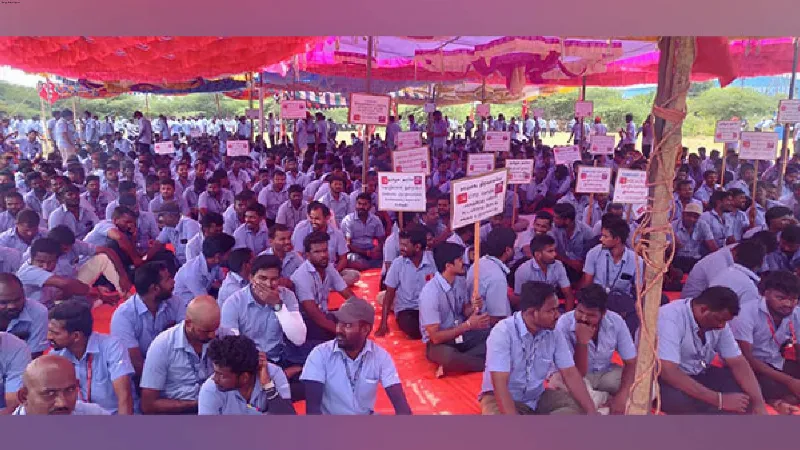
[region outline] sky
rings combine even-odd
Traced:
[[[6,66],[0,66],[0,81],[5,81],[9,83],[19,85],[31,87],[36,87],[38,81],[44,80],[42,78],[35,75],[31,75],[19,70]]]

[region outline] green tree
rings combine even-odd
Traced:
[[[766,95],[751,89],[730,86],[726,88],[713,88],[705,91],[696,97],[689,100],[687,107],[689,112],[701,118],[713,120],[729,120],[734,117],[745,118],[751,123],[774,115],[778,104],[778,98]]]

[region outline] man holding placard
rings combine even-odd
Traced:
[[[512,304],[516,305],[518,297],[514,295],[509,296],[507,277],[510,271],[506,265],[514,256],[514,246],[516,239],[516,234],[511,228],[496,228],[489,233],[486,239],[486,255],[479,259],[477,263],[470,268],[467,274],[467,284],[471,287],[474,283],[476,269],[479,273],[478,288],[478,294],[485,302],[485,311],[490,317],[492,325],[511,315],[512,311]]]

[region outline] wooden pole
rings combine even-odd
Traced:
[[[474,268],[473,293],[472,298],[479,296],[479,290],[480,250],[480,231],[481,225],[480,221],[474,222],[474,254],[473,258]]]
[[[79,136],[82,134],[82,123],[77,113],[78,109],[77,98],[78,97],[74,96],[72,98],[72,104],[73,116]]]
[[[259,75],[259,128],[260,132],[259,133],[264,140],[264,133],[265,123],[264,116],[264,90],[263,77]],[[266,139],[265,144],[266,146]]]
[[[247,77],[248,81],[249,101],[249,109],[253,109],[254,105],[254,101],[253,92],[254,88],[253,75],[252,73],[248,73]],[[250,135],[248,138],[251,142],[253,139],[254,125],[254,121],[251,117],[250,122]]]
[[[654,230],[649,233],[650,244],[646,250],[649,262],[645,269],[645,285],[647,289],[644,295],[634,386],[628,400],[627,413],[633,415],[647,415],[651,410],[652,391],[655,379],[656,357],[656,331],[662,291],[662,278],[666,244],[665,229],[669,226],[670,204],[673,200],[672,183],[674,178],[676,158],[682,147],[681,119],[665,120],[656,109],[656,148],[649,162],[648,177],[652,207],[650,222],[646,227]],[[669,111],[686,111],[686,94],[690,85],[691,70],[695,57],[695,37],[664,37],[660,42],[659,80],[656,104]]]
[[[724,189],[724,179],[726,171],[726,159],[727,161],[726,153],[727,151],[723,143],[722,160],[721,171],[719,181],[719,186]]]
[[[781,154],[783,159],[782,163],[781,174],[779,180],[779,188],[778,192],[782,195],[784,187],[784,178],[789,158],[788,143],[790,128],[789,124],[784,124],[784,130],[782,138],[782,149]],[[797,71],[798,67],[798,58],[800,55],[800,43],[797,37],[794,37],[794,46],[793,69],[791,78],[788,98],[793,99],[794,95]],[[794,149],[795,153],[798,151]]]
[[[40,125],[42,126],[43,134],[42,132],[43,150],[42,152],[45,157],[49,156],[51,151],[50,138],[47,127],[46,122],[46,108],[44,99],[40,97]]]
[[[366,125],[364,127],[364,139],[362,142],[363,157],[362,158],[362,188],[365,193],[366,189],[366,180],[369,167],[369,159],[370,127]],[[365,79],[366,94],[371,94],[372,62],[374,51],[374,37],[369,35],[367,43],[366,81]]]

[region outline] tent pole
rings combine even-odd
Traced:
[[[362,189],[366,192],[366,180],[369,168],[369,147],[371,135],[370,130],[370,126],[364,124],[364,138],[362,142],[363,153],[362,156]],[[367,95],[371,93],[372,69],[372,61],[374,50],[374,36],[368,36],[367,47],[366,74],[365,86]]]
[[[254,105],[253,88],[254,90],[253,75],[250,71],[247,76],[248,82],[249,100],[249,104],[248,109],[252,110]],[[253,139],[254,125],[254,121],[251,117],[250,122],[250,135],[248,138],[251,142]]]
[[[648,182],[650,186],[651,210],[647,215],[643,224],[644,230],[651,229],[648,236],[649,244],[646,250],[650,263],[646,264],[644,281],[647,290],[637,296],[642,298],[641,316],[642,321],[634,382],[627,404],[627,415],[648,415],[651,410],[652,391],[656,374],[657,356],[655,352],[657,322],[662,293],[662,275],[666,270],[665,263],[666,235],[662,230],[669,226],[670,204],[673,200],[672,189],[677,155],[681,149],[681,133],[682,119],[676,111],[685,111],[687,94],[691,81],[691,72],[696,54],[695,37],[685,37],[664,37],[660,42],[659,80],[656,101],[657,109],[653,108],[656,115],[655,131],[657,144],[648,166]],[[665,118],[658,114],[662,107],[667,114],[672,117]]]
[[[779,179],[779,193],[783,193],[785,175],[789,158],[788,144],[790,129],[790,124],[784,124],[784,127],[782,139],[782,152],[781,150],[782,162],[781,175]],[[790,81],[789,95],[788,98],[793,99],[794,95],[797,71],[798,67],[798,58],[800,55],[800,49],[798,37],[794,37],[794,51],[792,75]],[[795,154],[797,153],[797,149],[795,148]]]
[[[264,117],[264,88],[263,77],[259,73],[259,125],[260,135],[263,141],[264,139],[264,128],[265,124]],[[264,142],[266,146],[266,141],[264,141]]]

